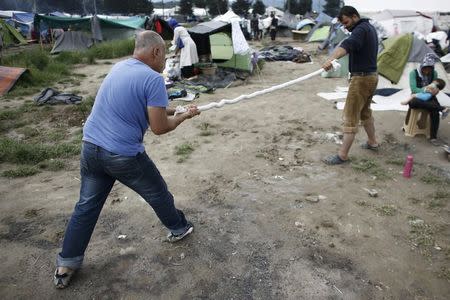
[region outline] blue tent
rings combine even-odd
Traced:
[[[31,32],[33,28],[34,13],[14,12],[11,19],[7,21],[13,26],[17,28],[23,36],[30,38],[31,36]]]

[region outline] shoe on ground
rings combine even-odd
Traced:
[[[53,279],[53,282],[56,288],[61,289],[62,289],[66,288],[69,284],[72,277],[75,272],[74,270],[71,270],[67,272],[62,274],[58,274],[58,269],[56,269],[55,272]]]
[[[169,233],[167,237],[168,241],[172,243],[179,241],[186,237],[188,235],[192,233],[194,229],[193,225],[191,222],[187,222],[186,231],[183,233],[176,235],[172,234],[174,233]]]
[[[429,142],[434,146],[440,146],[443,144],[437,139],[430,139]]]
[[[335,155],[331,155],[323,159],[323,162],[328,165],[335,165],[344,164],[348,162],[349,160],[350,159],[344,160],[337,154],[333,154]]]
[[[363,149],[375,151],[378,151],[380,146],[378,145],[380,144],[372,145],[371,145],[367,142],[364,143],[359,146]]]

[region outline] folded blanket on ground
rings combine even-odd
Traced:
[[[57,104],[78,104],[82,101],[82,97],[74,94],[68,93],[61,93],[51,88],[45,88],[41,93],[34,97],[34,101],[39,105],[50,104],[52,105]]]
[[[272,46],[264,48],[260,50],[258,56],[268,61],[292,61],[300,63],[311,62],[311,58],[306,52],[296,49],[291,46],[285,45],[279,46]]]

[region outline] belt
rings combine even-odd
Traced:
[[[354,76],[369,76],[376,75],[379,73],[375,72],[352,72],[351,74],[352,78]]]

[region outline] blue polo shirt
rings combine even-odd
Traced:
[[[83,140],[94,144],[114,153],[126,156],[134,156],[140,153],[144,152],[143,137],[149,125],[147,107],[168,107],[168,98],[163,77],[139,60],[131,58],[115,64],[102,83],[98,91],[92,111],[85,123],[83,131]]]
[[[378,38],[377,36],[376,29],[370,24],[368,19],[360,19],[351,30],[351,36],[344,40],[340,46],[346,50],[349,55],[349,72],[363,72],[368,73],[377,71]]]

